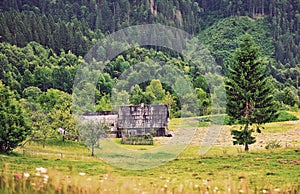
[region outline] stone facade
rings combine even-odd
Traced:
[[[98,121],[105,121],[110,127],[110,137],[135,136],[142,136],[140,135],[150,134],[154,136],[164,136],[166,135],[169,118],[168,105],[146,105],[142,104],[138,106],[134,105],[126,106],[120,106],[118,112],[110,112],[88,113],[83,114],[84,119]]]
[[[138,106],[120,106],[118,114],[118,129],[120,134],[127,136],[136,136],[148,134],[151,134],[155,136],[165,136],[166,134],[169,117],[168,109],[168,105],[143,105]]]

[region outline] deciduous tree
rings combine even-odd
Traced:
[[[3,84],[0,79],[0,121],[1,125],[0,126],[0,152],[7,153],[11,151],[18,146],[21,142],[25,140],[28,134],[30,134],[31,130],[29,126],[26,121],[25,116],[23,112],[22,107],[16,99],[12,91],[8,87]]]
[[[80,134],[81,139],[87,146],[91,147],[92,151],[92,156],[96,155],[95,154],[95,148],[99,147],[100,145],[100,138],[104,138],[107,137],[109,130],[109,128],[105,121],[100,121],[86,120],[88,121],[84,121],[78,125],[78,129]]]

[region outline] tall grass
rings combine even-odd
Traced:
[[[299,184],[293,183],[283,185],[273,185],[267,182],[269,181],[257,185],[253,184],[251,179],[242,173],[240,173],[238,177],[233,177],[226,175],[222,176],[223,182],[217,181],[211,178],[201,179],[181,179],[173,178],[168,175],[158,177],[150,179],[146,179],[142,177],[139,178],[130,176],[126,177],[115,176],[110,174],[100,174],[97,176],[89,176],[82,172],[77,175],[68,175],[52,170],[48,170],[47,173],[19,173],[11,174],[5,169],[0,175],[0,189],[2,194],[20,193],[24,194],[47,193],[45,194],[64,193],[72,193],[76,194],[81,193],[87,194],[100,193],[135,193],[139,194],[144,193],[293,193],[297,194],[300,190]],[[192,176],[197,177],[196,171]],[[225,168],[229,168],[228,165],[224,165]]]
[[[174,160],[161,166],[155,168],[144,170],[127,170],[114,167],[97,158],[91,157],[88,149],[83,144],[72,142],[48,142],[43,153],[39,145],[33,144],[24,147],[27,151],[24,156],[21,148],[13,155],[0,155],[0,162],[1,166],[0,177],[0,193],[103,193],[216,193],[299,193],[300,189],[300,176],[299,153],[297,148],[289,149],[263,150],[254,150],[248,153],[240,152],[237,147],[229,146],[215,146],[205,155],[199,155],[199,146],[189,146]],[[46,173],[36,169],[42,167],[48,170]],[[58,150],[50,152],[47,152],[47,150]],[[77,152],[83,154],[81,158]],[[59,155],[63,152],[63,156]]]
[[[200,146],[187,146],[185,150],[173,160],[163,165],[154,168],[142,170],[127,170],[112,166],[99,158],[91,157],[91,151],[82,143],[78,142],[55,140],[48,140],[45,147],[35,143],[28,144],[24,147],[16,149],[12,155],[0,155],[0,194],[18,193],[23,194],[50,193],[135,193],[210,193],[300,193],[300,144],[295,144],[295,148],[283,148],[267,150],[261,149],[253,149],[248,153],[244,153],[239,147],[229,146],[215,146],[204,155],[199,155]],[[170,129],[175,131],[183,128],[200,126],[195,117],[171,120]],[[271,133],[280,132],[294,128],[299,124],[279,122],[266,124],[264,131]],[[162,140],[155,141],[153,145],[142,146],[120,145],[120,139],[114,139],[115,143],[130,150],[150,150],[158,147]],[[204,123],[201,127],[207,127]],[[222,118],[218,116],[215,120]]]

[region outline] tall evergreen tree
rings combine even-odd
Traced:
[[[259,56],[259,52],[250,35],[245,35],[242,40],[239,47],[234,54],[229,68],[229,72],[225,83],[227,98],[227,113],[232,119],[243,125],[240,130],[233,130],[232,133],[234,139],[233,144],[245,145],[245,151],[249,150],[248,145],[255,142],[255,138],[251,134],[254,130],[253,124],[255,124],[257,132],[260,132],[260,126],[274,118],[276,114],[276,105],[272,95],[273,87],[266,73],[266,66],[263,60]]]

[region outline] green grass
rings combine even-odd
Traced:
[[[276,120],[274,121],[277,122],[288,121],[299,120],[295,114],[294,112],[294,114],[291,112],[284,111],[280,111],[278,114],[278,116]]]
[[[287,122],[285,121],[293,121],[300,120],[296,117],[300,115],[300,111],[298,110],[297,112],[285,111],[280,111],[278,115],[278,117],[275,121],[261,125],[264,127],[261,132],[268,133],[279,133],[286,132],[296,127],[300,126],[300,124],[293,123]],[[208,119],[213,122],[218,124],[229,125],[229,117],[226,115],[213,115],[209,116],[203,116],[198,118],[203,118]],[[207,127],[209,126],[209,122],[199,122],[197,127]],[[241,126],[237,124],[233,125],[231,126]]]
[[[271,122],[279,122],[290,121],[294,121],[299,120],[297,116],[300,114],[299,110],[298,112],[283,111],[279,111],[278,113],[278,117],[273,121]],[[224,114],[225,115],[214,115],[202,116],[198,118],[201,119],[207,119],[213,123],[223,125],[230,125],[230,118],[228,115]],[[199,122],[200,126],[204,126],[204,128],[207,124],[207,122]]]
[[[172,118],[169,124],[168,125],[169,130],[175,131],[182,128],[195,127],[195,128],[198,127],[198,120],[197,122],[196,117],[190,117],[188,118]]]
[[[296,127],[295,126],[294,124],[290,124],[285,122],[276,122],[272,123],[268,123],[262,126],[265,128],[261,130],[265,133],[281,133],[286,132]]]
[[[147,161],[151,163],[161,162],[158,167],[142,170],[128,170],[113,166],[99,158],[91,157],[91,151],[81,142],[54,140],[49,140],[44,148],[40,145],[35,143],[27,144],[22,148],[18,148],[12,155],[0,155],[0,189],[1,193],[31,193],[97,193],[101,191],[108,193],[202,193],[238,193],[242,191],[246,193],[261,193],[265,192],[274,193],[300,193],[300,167],[299,142],[294,142],[295,148],[282,148],[269,150],[263,149],[250,149],[249,153],[244,153],[242,147],[236,146],[214,146],[204,155],[199,154],[200,146],[188,146],[177,157],[171,152],[158,151],[152,154],[152,150],[159,148],[162,140],[156,138],[153,145],[127,145],[121,144],[120,139],[114,138],[111,152],[105,153],[100,147],[106,145],[105,141],[100,142],[99,154],[110,157],[114,160],[121,160],[131,165],[135,165],[134,161],[136,156],[145,160],[145,168]],[[171,119],[169,129],[174,130],[193,127],[208,127],[208,122],[198,122],[196,118]],[[271,133],[284,132],[297,127],[299,123],[289,122],[274,122],[265,125],[264,133]],[[36,175],[36,167],[45,167],[48,171],[46,175],[50,177],[47,183],[40,183],[44,175]],[[125,155],[123,148],[129,152],[145,152],[139,155]],[[23,172],[31,174],[28,179],[23,176]],[[159,160],[166,160],[173,158],[168,164]],[[299,115],[300,111],[292,114]]]
[[[0,175],[0,183],[5,174],[13,174],[5,178],[8,179],[16,173],[22,174],[24,172],[30,173],[33,181],[37,181],[35,175],[37,167],[43,167],[48,169],[51,180],[46,188],[53,191],[63,183],[72,186],[71,193],[76,193],[80,188],[87,193],[93,192],[99,189],[103,191],[111,189],[109,193],[113,193],[117,190],[125,189],[128,193],[141,193],[142,190],[151,193],[159,193],[166,189],[171,192],[173,188],[177,193],[181,189],[186,192],[207,191],[212,194],[216,186],[221,193],[227,192],[229,188],[235,190],[247,189],[248,193],[252,193],[266,189],[270,190],[278,188],[282,191],[286,191],[292,189],[299,189],[300,175],[300,165],[290,161],[295,160],[300,160],[299,153],[293,149],[261,150],[252,150],[248,153],[241,152],[238,147],[228,146],[215,146],[204,155],[199,155],[199,146],[189,146],[174,160],[158,167],[146,170],[126,170],[114,167],[104,162],[100,159],[91,157],[88,149],[80,143],[72,142],[68,142],[62,143],[53,141],[48,143],[44,150],[41,146],[33,144],[25,146],[26,150],[31,150],[31,154],[26,153],[23,155],[22,149],[18,149],[15,155],[0,155],[0,164],[2,165]],[[66,183],[66,176],[73,177],[70,183]],[[92,188],[87,188],[92,182],[96,185]],[[80,176],[79,172],[87,173],[84,177]],[[68,187],[64,185],[61,189],[67,191]],[[47,152],[47,150],[53,150],[58,150],[58,152]],[[286,163],[279,163],[280,160],[286,161]],[[105,182],[98,185],[101,180]],[[159,152],[155,157],[160,157]],[[60,157],[60,153],[63,153],[63,157]],[[7,192],[11,189],[6,188]],[[105,177],[109,177],[106,181]]]

